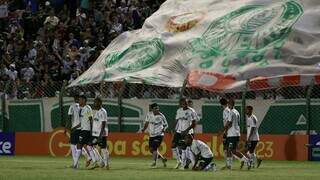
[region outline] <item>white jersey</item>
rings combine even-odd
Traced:
[[[247,125],[247,140],[250,141],[258,141],[260,140],[259,137],[258,131],[257,120],[256,116],[252,114],[252,115],[248,117],[247,115],[247,119],[246,121]],[[250,139],[249,138],[250,133],[252,128],[255,128],[255,130],[254,130],[252,135]]]
[[[163,136],[164,136],[164,134],[163,130],[165,130],[168,126],[167,120],[166,120],[165,116],[161,113],[157,115],[154,115],[153,113],[151,114],[150,114],[146,120],[146,122],[149,122],[148,128],[149,134],[150,137]]]
[[[231,109],[230,112],[230,116],[231,116],[228,120],[228,122],[232,122],[232,126],[228,129],[227,136],[228,137],[240,137],[240,116],[239,112],[235,109]]]
[[[89,117],[92,117],[92,110],[90,106],[88,105],[83,106],[85,107],[80,107],[80,111],[79,115],[80,114],[81,130],[85,130],[88,131],[92,130],[90,128],[90,121]]]
[[[189,110],[190,108],[193,113],[193,116],[198,123],[200,120],[200,119],[196,111],[194,110],[196,109],[194,109],[190,107],[189,106]]]
[[[230,111],[231,111],[229,107],[226,107],[223,111],[223,126],[225,126],[227,122],[227,121],[231,121]]]
[[[72,116],[71,121],[71,128],[73,128],[79,124],[80,124],[80,116],[79,118],[80,107],[78,103],[73,103],[75,104],[70,105],[68,112],[68,115]],[[81,129],[81,127],[76,128],[79,129]]]
[[[183,132],[184,131],[189,127],[191,126],[193,120],[194,120],[198,119],[195,117],[196,113],[195,111],[192,111],[192,109],[188,107],[185,111],[183,108],[179,108],[177,111],[176,118],[177,123],[176,128],[176,132],[179,133]],[[187,133],[191,134],[193,133],[193,129],[189,129],[191,130]]]
[[[213,154],[208,145],[203,142],[199,140],[193,140],[192,143],[191,148],[190,148],[193,153],[193,154],[197,155],[199,154],[202,156],[200,157],[207,158],[212,158],[213,156]]]
[[[94,113],[93,120],[92,132],[92,136],[99,137],[101,132],[102,124],[104,121],[106,124],[104,129],[104,133],[103,131],[102,136],[108,136],[108,132],[107,119],[107,111],[103,108],[100,109]]]

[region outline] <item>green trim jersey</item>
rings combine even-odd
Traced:
[[[160,136],[164,136],[164,131],[168,126],[167,120],[166,120],[165,116],[161,113],[157,115],[155,115],[151,112],[152,113],[149,113],[145,121],[148,122],[149,122],[148,128],[149,136],[152,137]]]
[[[105,128],[104,129],[102,133],[102,136],[108,136],[108,132],[107,119],[107,111],[103,108],[100,109],[94,113],[93,119],[92,136],[99,137],[101,132],[102,127],[102,123],[105,122],[106,122]]]
[[[247,140],[250,141],[257,141],[261,140],[259,138],[258,127],[257,122],[258,124],[257,118],[256,116],[252,114],[251,116],[247,116],[247,121],[246,119],[247,127]],[[255,129],[250,139],[249,138],[250,133],[252,128],[256,128]]]
[[[179,108],[177,111],[176,116],[177,123],[176,128],[176,132],[179,133],[183,132],[184,131],[191,126],[193,120],[197,121],[198,118],[196,113],[193,109],[188,107],[185,111],[183,108]],[[191,134],[195,133],[194,132],[193,128],[192,130],[191,128],[188,133]]]
[[[85,107],[80,107],[80,113],[79,111],[81,126],[81,130],[91,131],[89,130],[91,130],[90,125],[90,117],[92,117],[92,110],[90,106],[88,105],[83,106]]]
[[[229,117],[228,122],[232,122],[232,126],[228,129],[227,136],[228,137],[240,137],[240,116],[239,112],[235,109],[231,109],[230,112],[230,119]]]

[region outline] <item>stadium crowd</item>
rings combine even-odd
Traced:
[[[88,68],[96,59],[102,50],[116,37],[121,33],[125,31],[141,28],[145,19],[158,9],[163,0],[53,0],[49,1],[39,0],[0,0],[0,54],[1,58],[0,77],[0,92],[5,93],[9,99],[37,98],[55,96],[57,91],[60,91],[63,80],[72,81]]]

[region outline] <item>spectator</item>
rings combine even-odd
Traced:
[[[27,64],[26,67],[21,69],[21,71],[22,79],[26,81],[27,83],[31,80],[33,79],[34,75],[34,70],[30,65],[29,63],[25,63]]]
[[[52,9],[49,14],[49,15],[44,22],[44,24],[49,24],[53,27],[52,28],[56,26],[56,24],[57,26],[59,22],[59,18],[54,15],[54,11]]]
[[[158,7],[159,3],[150,0],[146,0],[146,2],[133,0],[118,0],[96,1],[82,0],[78,1],[74,0],[57,0],[45,1],[27,0],[19,1],[15,0],[8,3],[8,13],[2,14],[8,17],[1,19],[0,47],[1,66],[0,69],[0,92],[6,93],[8,98],[35,98],[55,96],[55,91],[60,90],[61,85],[63,80],[71,81],[76,79],[79,75],[90,67],[112,40],[124,31],[131,30],[141,27],[144,19],[151,14],[150,10],[156,10],[153,6]],[[113,98],[116,93],[110,85],[108,92],[104,93]],[[93,90],[90,94],[96,94]]]
[[[8,75],[9,79],[13,81],[15,81],[18,77],[18,72],[15,70],[16,68],[15,64],[10,64],[9,67],[9,69],[6,69],[6,75]]]

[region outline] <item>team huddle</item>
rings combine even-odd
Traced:
[[[79,168],[79,160],[82,153],[86,158],[86,167],[90,169],[94,169],[99,167],[109,169],[109,154],[107,148],[108,125],[107,124],[107,112],[102,106],[102,101],[99,97],[94,99],[93,110],[90,106],[86,104],[87,100],[85,96],[76,96],[74,104],[70,106],[68,114],[71,127],[70,139],[73,161],[72,168]],[[194,130],[200,119],[195,111],[192,107],[192,101],[182,98],[179,102],[180,106],[176,113],[172,143],[172,152],[177,161],[177,165],[174,168],[182,170],[190,168],[196,171],[215,171],[217,167],[213,160],[214,156],[209,146],[202,141],[194,138]],[[240,168],[246,165],[248,169],[255,167],[259,167],[261,163],[261,159],[257,159],[255,152],[255,148],[259,140],[257,120],[256,116],[252,114],[253,110],[253,106],[246,106],[247,139],[245,152],[241,152],[237,149],[240,138],[240,114],[234,107],[234,101],[221,98],[220,103],[223,107],[223,144],[226,165],[220,169],[232,169],[233,158],[240,160]],[[158,105],[154,103],[149,106],[149,112],[146,117],[143,128],[138,132],[144,132],[148,129],[149,137],[149,149],[153,160],[150,167],[157,168],[157,160],[161,160],[164,167],[166,167],[167,159],[159,152],[159,148],[163,140],[164,135],[168,128],[168,124],[165,115],[161,113]]]
[[[95,98],[93,106],[93,110],[87,103],[87,97],[83,96],[75,96],[74,99],[75,103],[70,106],[68,113],[69,117],[69,121],[67,121],[66,128],[71,121],[71,129],[70,138],[71,150],[73,161],[72,167],[75,169],[79,167],[79,160],[82,153],[86,158],[86,168],[93,169],[99,167],[109,169],[109,153],[107,147],[108,126],[107,125],[107,112],[102,106],[102,100],[99,98]],[[101,147],[99,153],[97,146]]]

